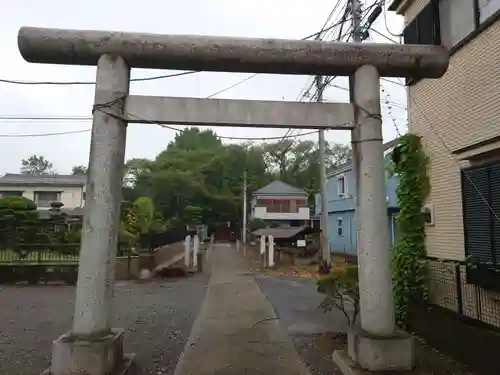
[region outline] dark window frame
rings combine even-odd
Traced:
[[[339,237],[343,237],[344,235],[344,222],[343,218],[338,218],[336,219],[337,229],[337,236]]]
[[[24,192],[23,190],[0,190],[0,198],[9,197],[22,197]]]
[[[498,190],[500,174],[500,161],[497,161],[486,163],[481,165],[465,168],[461,170],[462,203],[463,217],[463,223],[464,245],[467,262],[467,274],[466,272],[467,283],[479,286],[485,289],[500,292],[500,235],[495,235],[500,229],[500,224],[497,216],[494,212],[498,202],[498,198],[492,194],[500,194],[500,188]],[[468,198],[467,193],[472,194],[477,194],[482,201],[477,190],[487,189],[487,194],[482,194],[483,198],[487,200],[481,208],[480,219],[486,219],[483,215],[487,215],[487,226],[485,227],[483,222],[479,223],[475,223],[471,217],[471,212],[467,212]],[[481,225],[482,230],[485,230],[485,234],[482,238],[488,242],[489,250],[489,259],[485,260],[479,260],[485,258],[484,251],[478,248],[474,249],[470,239],[474,225]],[[486,186],[482,185],[478,177],[474,180],[470,173],[481,169],[484,169],[484,176],[486,179]],[[495,178],[494,174],[496,174],[496,188],[491,184],[495,184]],[[473,186],[468,188],[466,184]],[[476,246],[484,246],[484,243]],[[472,192],[467,191],[470,188]],[[474,235],[477,237],[478,233]]]
[[[439,0],[430,0],[429,2],[411,22],[410,21],[403,31],[404,40],[404,44],[413,44],[417,42],[416,44],[428,44],[441,45],[441,27],[439,13]],[[466,45],[477,36],[488,28],[498,20],[500,19],[500,9],[492,14],[482,22],[480,20],[480,12],[478,0],[473,0],[475,20],[475,29],[449,50],[450,56],[455,53]],[[434,20],[433,25],[436,33],[434,43],[424,43],[418,39],[421,37],[418,28],[418,22],[425,23],[423,17],[425,11],[429,11],[428,7],[434,7]],[[410,78],[412,77],[406,79],[406,85],[409,86],[413,85],[419,82],[422,78]],[[411,43],[406,42],[409,37]],[[412,26],[415,30],[411,30]]]
[[[45,208],[50,207],[50,203],[55,202],[56,202],[62,199],[62,191],[54,191],[40,190],[36,190],[38,191],[34,191],[34,201],[37,206]],[[42,194],[47,194],[47,193],[56,195],[56,199],[54,200],[41,200],[40,202],[39,195]]]

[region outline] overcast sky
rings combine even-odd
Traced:
[[[197,34],[254,37],[300,38],[319,31],[335,4],[335,0],[250,0],[184,0],[180,1],[150,0],[96,0],[74,1],[52,0],[3,1],[0,28],[0,44],[2,48],[1,79],[43,81],[94,81],[95,67],[62,66],[30,64],[23,60],[17,49],[17,31],[22,26],[150,32],[164,34]],[[50,121],[0,120],[0,173],[18,173],[21,159],[34,154],[43,155],[52,162],[57,173],[69,173],[74,165],[87,165],[90,137],[90,132],[68,135],[12,138],[4,135],[39,134],[89,129],[91,125],[90,121]],[[94,86],[43,86],[17,85],[0,82],[0,116],[91,116]],[[205,97],[241,81],[250,74],[214,73],[202,72],[191,75],[155,81],[132,83],[130,93],[148,95]],[[223,98],[278,100],[296,100],[310,77],[304,76],[259,75],[246,82],[217,96]],[[128,125],[127,158],[138,157],[154,158],[174,136],[174,131],[149,124]],[[382,87],[393,104],[391,117],[386,104],[382,104],[384,138],[387,142],[397,136],[393,118],[401,132],[406,132],[406,90],[400,85],[383,81]],[[270,129],[218,128],[217,133],[224,136],[255,137],[282,136],[286,130]],[[375,30],[394,39],[391,34],[401,33],[403,20],[388,12],[386,23],[382,15],[375,24]],[[325,101],[348,101],[348,91],[331,86],[325,92]],[[328,131],[326,135],[328,141],[349,143],[349,131]],[[176,72],[140,70],[136,69],[132,71],[132,77],[142,77]],[[332,84],[347,88],[347,79],[338,78]],[[371,36],[376,42],[389,42],[372,31]],[[302,138],[316,139],[316,135]]]

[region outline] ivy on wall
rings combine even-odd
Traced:
[[[392,164],[390,168],[392,174],[398,175],[399,183],[396,191],[399,210],[397,215],[398,233],[398,239],[392,251],[393,275],[393,284],[397,321],[400,326],[406,326],[409,309],[412,304],[425,300],[427,296],[426,279],[425,221],[421,211],[430,189],[430,185],[427,172],[428,160],[422,148],[420,137],[413,134],[406,134],[400,138],[392,153]]]

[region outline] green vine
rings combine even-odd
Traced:
[[[396,317],[399,325],[406,326],[409,309],[412,304],[427,299],[426,274],[425,223],[422,213],[423,206],[430,189],[430,185],[427,172],[428,160],[422,148],[420,137],[413,134],[406,134],[400,138],[392,153],[392,173],[398,176],[399,183],[396,191],[399,211],[397,215],[398,232],[398,239],[392,251],[393,275],[393,284],[396,309]]]

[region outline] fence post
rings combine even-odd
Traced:
[[[191,236],[189,235],[187,235],[185,239],[185,244],[184,242],[185,250],[185,265],[188,269],[189,268],[191,264],[190,259],[191,241]]]
[[[268,258],[269,256],[268,263],[268,267],[273,267],[274,265],[274,239],[272,235],[269,235],[268,238],[269,243],[268,244]]]
[[[193,235],[193,258],[192,263],[194,268],[197,268],[198,266],[198,262],[199,244],[199,239],[198,235]]]
[[[457,303],[458,313],[461,317],[463,314],[463,302],[462,293],[461,274],[460,263],[455,264],[455,279],[456,283]]]
[[[261,236],[260,239],[260,254],[262,262],[262,266],[265,267],[266,265],[266,238],[265,236]]]

